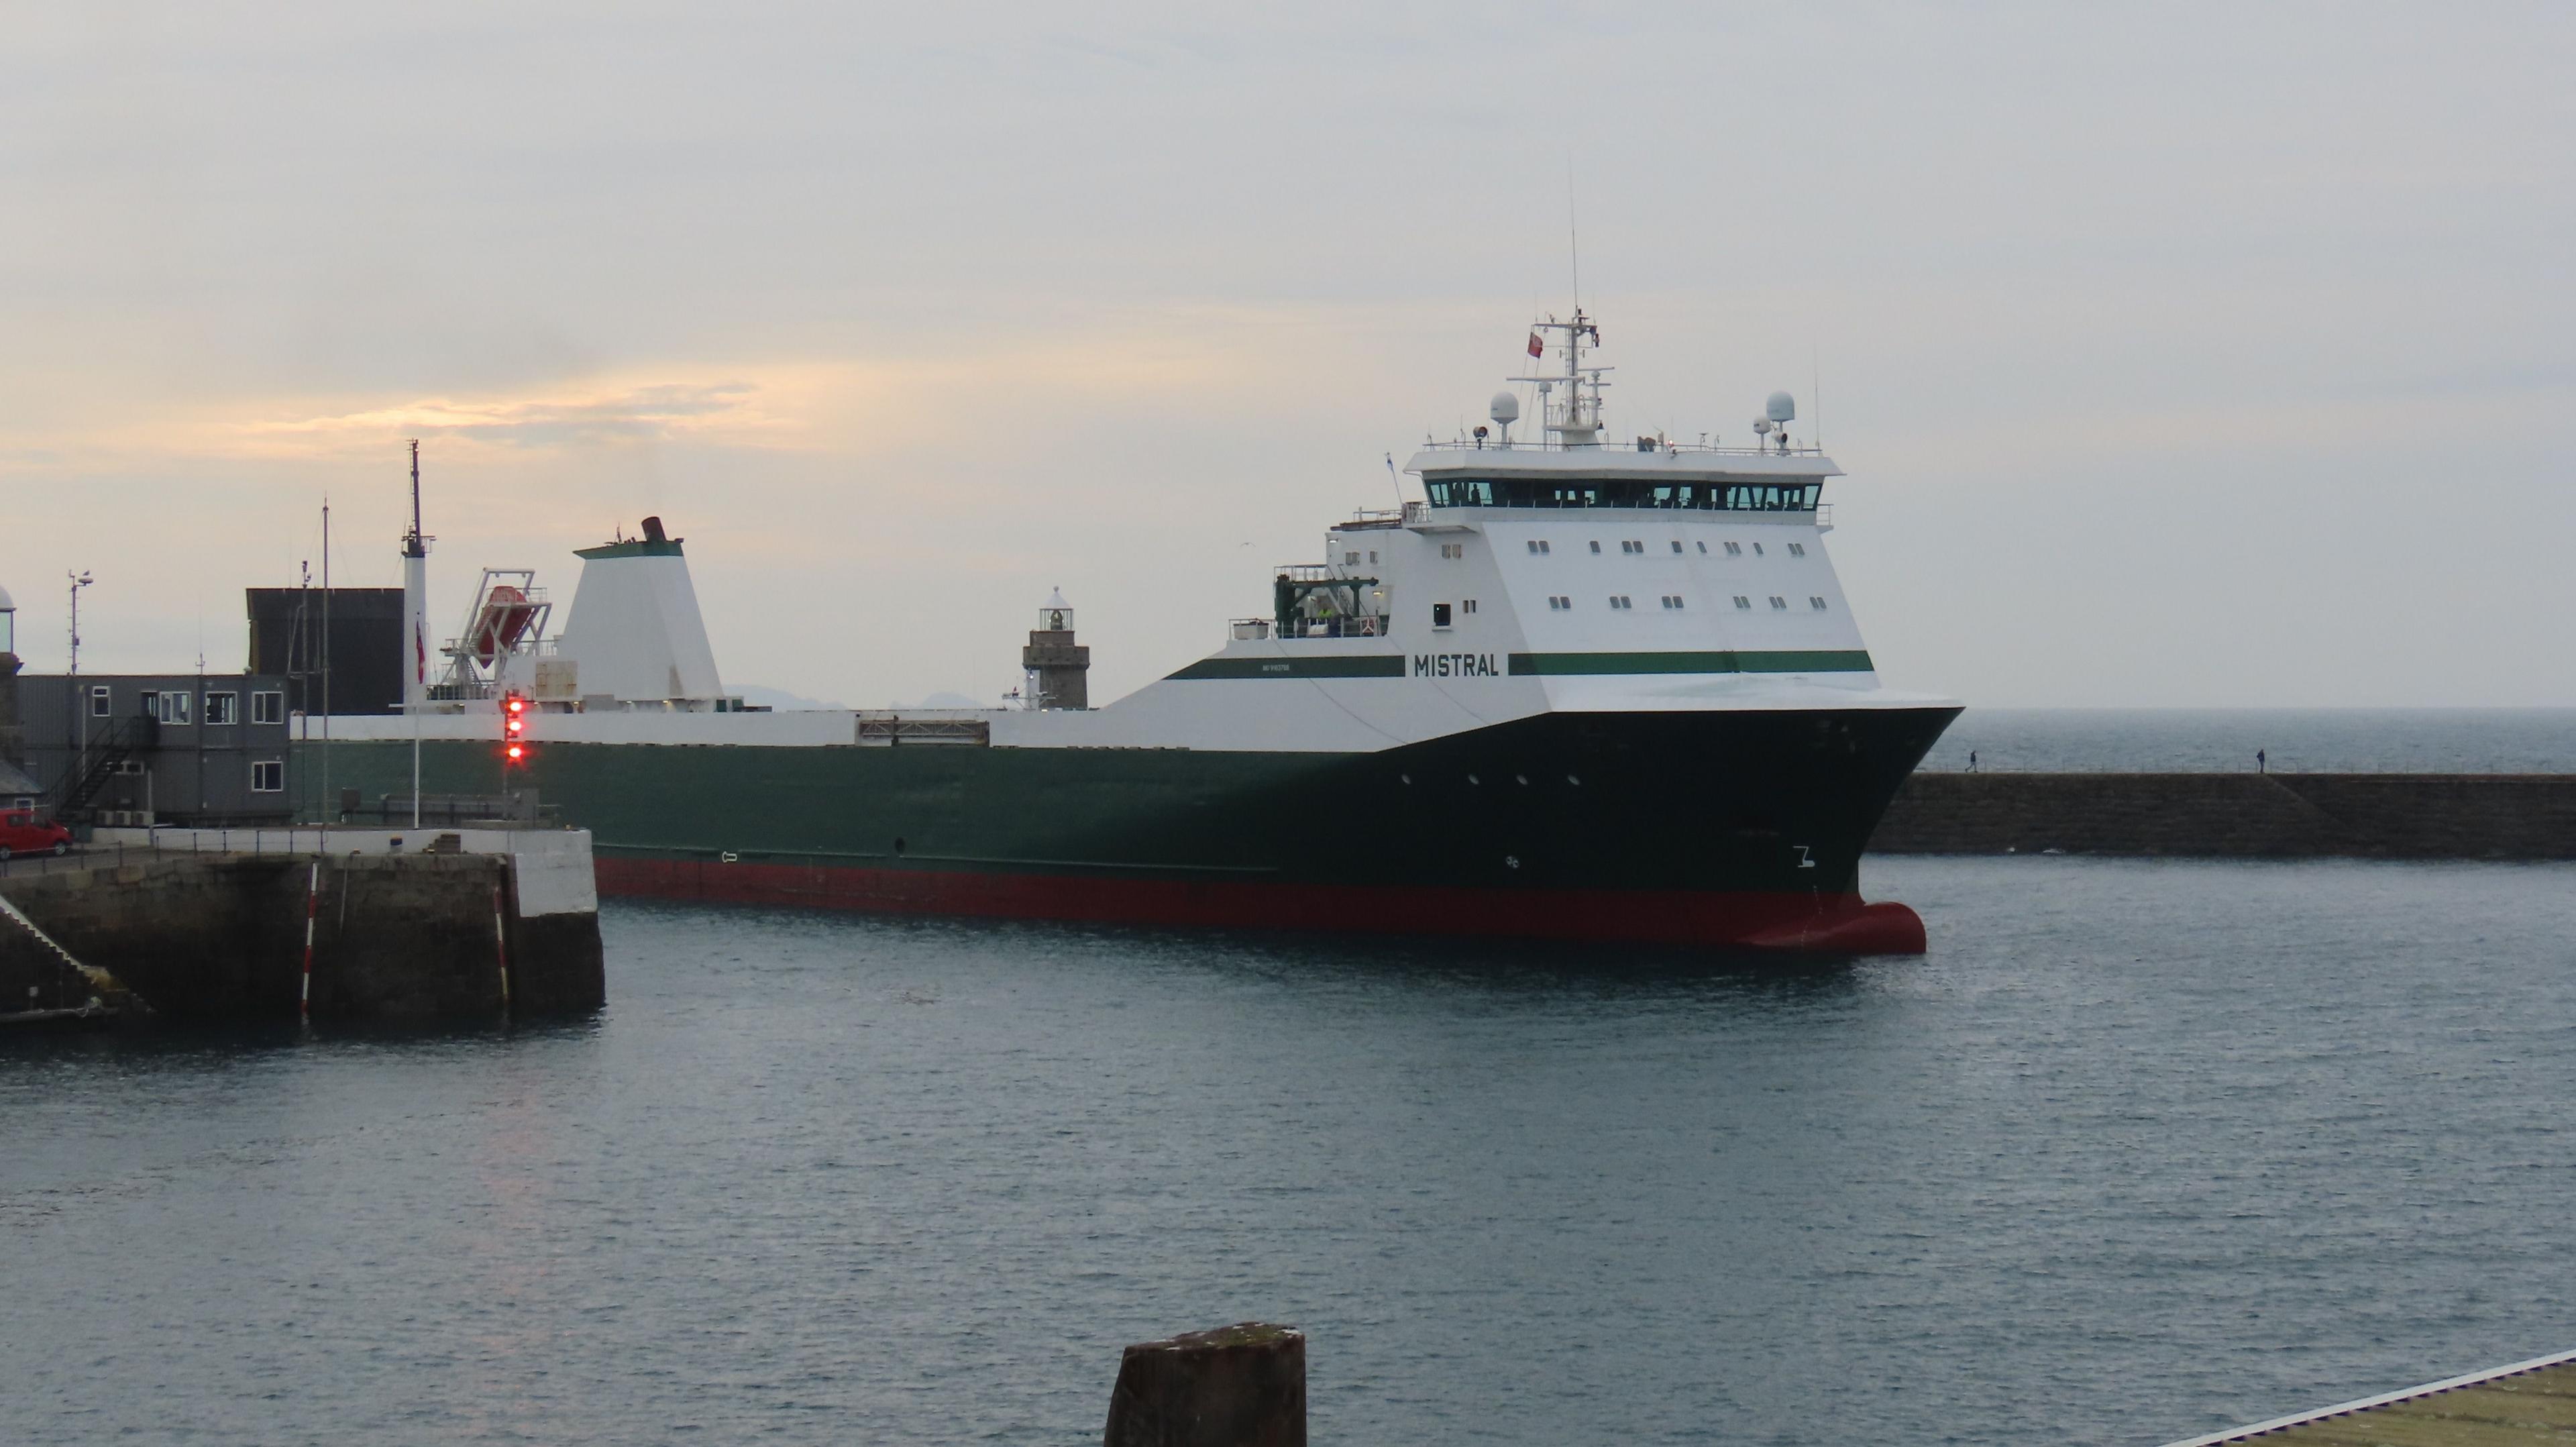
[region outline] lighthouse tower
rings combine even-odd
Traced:
[[[1038,627],[1029,633],[1027,646],[1023,650],[1023,669],[1031,676],[1030,697],[1036,708],[1087,710],[1087,675],[1090,649],[1075,642],[1074,611],[1059,590],[1053,592],[1039,612]]]

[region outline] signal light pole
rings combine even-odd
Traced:
[[[500,791],[505,798],[509,794],[510,770],[525,764],[526,746],[524,735],[527,699],[514,690],[504,694],[500,704],[503,723],[503,739],[501,785]]]

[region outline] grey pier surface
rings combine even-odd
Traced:
[[[604,965],[586,831],[442,828],[425,829],[101,830],[81,854],[8,861],[0,878],[0,1018],[36,1021],[105,1013],[146,1013],[173,1019],[296,1019],[306,1006],[310,926],[309,1014],[319,1022],[432,1023],[579,1013],[604,1004]]]
[[[1897,794],[1868,847],[1881,854],[1989,854],[2042,852],[2150,856],[2576,860],[2576,775],[2045,773],[1915,773]]]

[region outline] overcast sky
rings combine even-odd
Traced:
[[[1884,677],[1985,705],[2576,704],[2576,174],[2576,10],[2563,5],[2020,7],[1610,5],[574,6],[521,3],[430,7],[7,5],[0,87],[0,558],[31,668],[62,666],[65,569],[89,568],[83,663],[99,670],[243,665],[242,588],[294,583],[333,501],[335,582],[396,584],[406,436],[424,439],[436,624],[451,628],[481,565],[533,566],[568,601],[582,547],[658,512],[684,537],[725,680],[865,704],[1007,688],[1038,601],[1060,585],[1079,608],[1102,700],[1213,649],[1228,617],[1265,611],[1270,565],[1316,559],[1329,521],[1394,499],[1383,456],[1473,421],[1519,355],[1533,313],[1569,306],[1569,162],[1584,303],[1602,321],[1614,430],[1743,437],[1768,390],[1792,389],[1845,471],[1830,548]]]

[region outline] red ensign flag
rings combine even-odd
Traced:
[[[1538,333],[1532,332],[1529,337],[1527,350],[1529,355],[1534,358],[1543,357],[1544,353],[1543,341]]]

